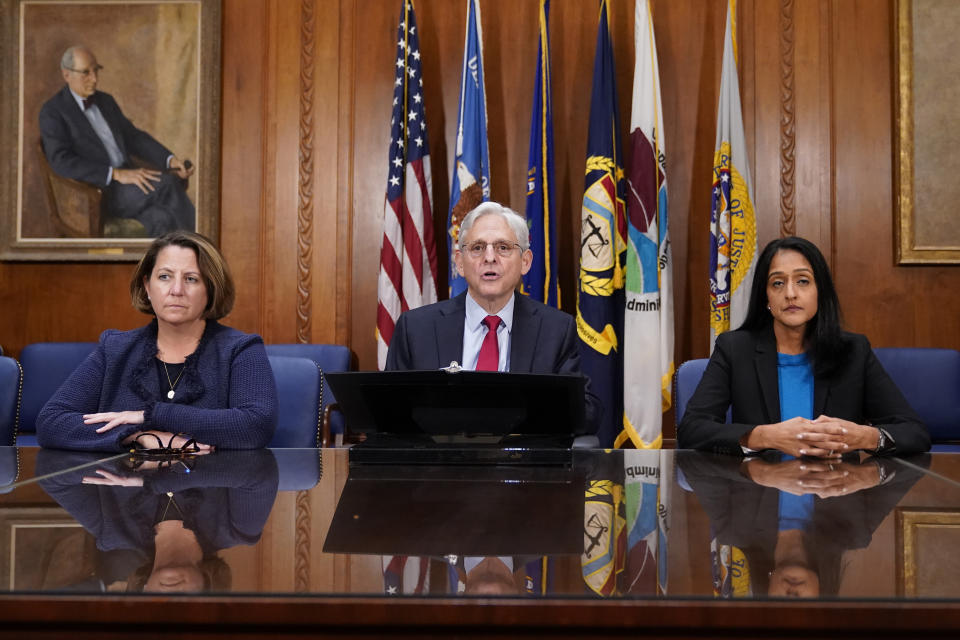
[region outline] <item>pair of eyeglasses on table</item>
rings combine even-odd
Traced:
[[[185,433],[175,433],[164,443],[161,437],[152,433],[142,433],[134,439],[127,464],[130,469],[139,469],[144,468],[162,469],[167,468],[175,470],[181,469],[188,474],[193,470],[193,460],[201,451],[196,440]],[[182,446],[176,447],[172,444],[179,438],[188,438]]]

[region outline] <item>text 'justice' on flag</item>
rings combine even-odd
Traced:
[[[725,32],[712,187],[712,205],[710,227],[710,351],[718,334],[741,325],[746,316],[753,273],[757,259],[757,239],[755,214],[752,203],[752,185],[747,154],[737,73],[736,51],[735,0],[729,0]]]
[[[421,56],[412,0],[404,0],[398,32],[389,157],[389,173],[385,200],[378,286],[377,335],[379,368],[383,369],[396,322],[402,312],[437,300],[437,260],[432,218],[431,172],[423,96]]]

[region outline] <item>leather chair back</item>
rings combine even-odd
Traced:
[[[278,399],[278,422],[277,429],[269,444],[270,448],[303,448],[316,447],[320,445],[321,395],[321,370],[314,361],[306,358],[268,355],[276,383]]]
[[[19,363],[14,358],[0,356],[0,446],[14,446],[19,421],[22,389],[22,371]]]
[[[351,353],[349,348],[341,345],[325,344],[269,344],[265,346],[268,355],[300,357],[311,359],[319,366],[321,373],[347,371],[351,370]],[[336,399],[332,391],[321,377],[322,416],[326,414],[327,408],[336,403]],[[342,413],[333,411],[330,415],[329,432],[334,433],[343,433],[344,427],[344,421]]]
[[[677,370],[674,377],[674,393],[675,421],[678,426],[685,412],[687,404],[698,386],[709,360],[705,358],[684,361]]]
[[[43,406],[77,367],[97,346],[97,342],[49,342],[26,345],[20,353],[20,362],[23,372],[23,390],[21,412],[18,436],[18,445],[36,445],[36,419]]]
[[[875,348],[874,352],[886,371],[897,385],[911,406],[925,422],[934,444],[960,440],[960,351],[940,348]]]

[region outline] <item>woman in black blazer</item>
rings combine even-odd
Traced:
[[[865,336],[842,331],[839,302],[826,261],[816,246],[803,238],[790,237],[773,240],[764,249],[756,266],[747,316],[741,328],[718,335],[712,357],[678,427],[679,447],[741,455],[773,449],[793,455],[833,459],[858,450],[882,454],[906,454],[927,451],[931,445],[927,429],[877,360]],[[802,358],[812,374],[812,385],[781,385],[780,372],[786,358]],[[794,405],[800,396],[813,401],[810,416],[781,415],[781,400],[786,397]],[[732,423],[725,423],[727,408],[732,406]]]

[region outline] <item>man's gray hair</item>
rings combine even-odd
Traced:
[[[461,251],[465,250],[464,243],[464,238],[468,237],[470,230],[477,219],[485,215],[494,214],[500,215],[508,224],[515,234],[522,251],[527,251],[529,247],[529,230],[526,219],[515,211],[498,203],[490,201],[481,204],[468,213],[460,225],[458,240],[458,246]]]
[[[89,54],[89,49],[81,45],[73,45],[65,50],[61,58],[60,65],[61,69],[71,70],[75,69],[75,63],[74,56],[77,51],[87,51]]]

